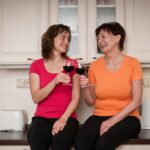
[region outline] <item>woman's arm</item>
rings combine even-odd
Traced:
[[[53,126],[52,133],[54,135],[56,134],[64,128],[68,119],[75,110],[77,107],[80,97],[80,85],[79,81],[80,83],[79,75],[75,74],[72,79],[73,79],[73,86],[72,93],[72,97],[71,101],[66,110],[61,117],[61,118],[56,121]]]
[[[40,89],[40,80],[39,75],[35,74],[36,73],[31,73],[29,76],[30,89],[32,97],[34,103],[36,103],[36,104],[40,102],[47,97],[52,90],[53,90],[56,85],[55,81],[54,80],[47,85],[43,88]]]
[[[95,89],[94,85],[90,85],[84,88],[82,88],[81,93],[83,98],[88,106],[92,106],[95,102],[95,91],[94,93]]]
[[[44,87],[42,88],[40,88],[40,79],[39,75],[34,73],[30,73],[29,78],[30,89],[32,97],[34,103],[36,103],[36,104],[40,102],[44,99],[52,92],[56,85],[60,83],[60,82],[63,83],[68,83],[70,81],[70,77],[69,76],[65,74],[60,72],[61,73],[58,73],[56,77]]]
[[[71,101],[63,115],[60,117],[66,120],[68,120],[68,119],[75,110],[79,102],[80,96],[80,85],[79,81],[80,83],[79,79],[79,75],[75,74],[73,77],[73,86],[72,93],[72,97]]]
[[[121,112],[114,116],[114,117],[117,122],[125,118],[126,117],[133,111],[141,105],[142,96],[143,92],[143,81],[141,80],[136,80],[132,81],[132,99],[131,101]]]
[[[105,132],[112,126],[129,115],[129,114],[141,105],[142,96],[143,90],[143,84],[142,80],[135,80],[133,81],[132,82],[132,98],[131,102],[118,113],[109,119],[103,122],[100,129],[100,133],[101,135]]]

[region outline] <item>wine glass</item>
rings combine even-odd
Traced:
[[[86,75],[84,76],[88,78],[87,71],[88,70],[84,67],[82,67],[80,63],[78,63],[78,67],[75,68],[76,73],[80,75]],[[88,83],[87,86],[91,86],[95,84]]]
[[[86,68],[81,67],[80,63],[78,63],[78,67],[76,68],[75,69],[76,73],[80,75],[84,75],[86,72]]]
[[[67,61],[67,65],[63,66],[63,70],[64,68],[65,72],[69,73],[67,74],[70,75],[68,74],[74,70],[74,66],[70,65],[69,61],[68,63]]]
[[[64,70],[68,75],[74,70],[74,66],[69,63],[71,62],[66,62],[68,63],[64,66],[63,67]],[[70,83],[66,83],[68,84],[62,84],[65,85],[73,85]]]

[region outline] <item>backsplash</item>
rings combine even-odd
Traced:
[[[31,98],[30,91],[28,87],[28,69],[0,69],[0,110],[6,109],[9,110],[23,110],[26,112],[27,116],[27,119],[28,125],[31,121],[31,119],[34,114],[35,108],[36,108],[36,104],[33,103]],[[80,122],[83,123],[86,118],[92,113],[93,108],[91,107],[86,106],[84,102],[81,100],[78,108],[77,111],[79,118]],[[145,101],[150,100],[150,93],[149,80],[145,80],[149,82],[148,83],[146,82],[144,86],[143,101]],[[145,79],[150,79],[150,68],[143,68],[143,74]],[[20,86],[24,86],[25,87],[20,87]]]

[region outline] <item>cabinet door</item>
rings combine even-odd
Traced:
[[[96,27],[100,24],[104,22],[113,21],[118,21],[122,24],[124,25],[124,0],[109,0],[111,1],[105,0],[50,0],[50,14],[54,14],[56,15],[50,16],[50,22],[51,24],[60,23],[66,24],[70,26],[72,30],[72,39],[71,48],[68,54],[73,57],[78,58],[83,58],[83,60],[88,61],[94,60],[93,59],[93,57],[96,57],[102,54],[97,50],[95,32]]]
[[[30,147],[28,146],[0,146],[0,150],[30,150]]]
[[[135,148],[135,150],[150,150],[150,145],[136,145]]]
[[[105,22],[117,21],[121,23],[124,27],[125,23],[124,22],[125,17],[124,12],[124,0],[109,0],[111,1],[105,0],[88,0],[88,44],[88,60],[91,61],[96,58],[101,56],[102,54],[100,50],[97,47],[95,32],[95,29],[101,24]]]
[[[150,1],[148,0],[126,0],[126,23],[127,39],[127,43],[126,45],[127,49],[127,53],[133,56],[138,58],[141,62],[150,62],[150,48],[149,43],[150,43],[149,39],[150,31],[150,16],[149,18],[150,10]]]
[[[40,47],[41,36],[47,27],[49,23],[49,14],[48,10],[49,6],[48,0],[32,0],[28,1],[12,0],[0,0],[0,64],[15,64],[28,63],[28,59],[31,58],[36,58],[40,56]]]
[[[61,23],[70,26],[71,30],[71,34],[72,36],[69,51],[68,50],[68,55],[74,58],[81,58],[83,61],[87,59],[87,0],[50,0],[50,14],[53,14],[53,16],[50,16],[50,22],[51,26],[52,24]]]
[[[135,150],[133,145],[122,145],[118,147],[114,150]]]

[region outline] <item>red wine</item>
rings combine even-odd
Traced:
[[[74,70],[74,66],[63,66],[63,68],[65,71],[70,73],[71,72]]]
[[[77,73],[81,75],[85,74],[85,68],[75,68],[76,72]]]

